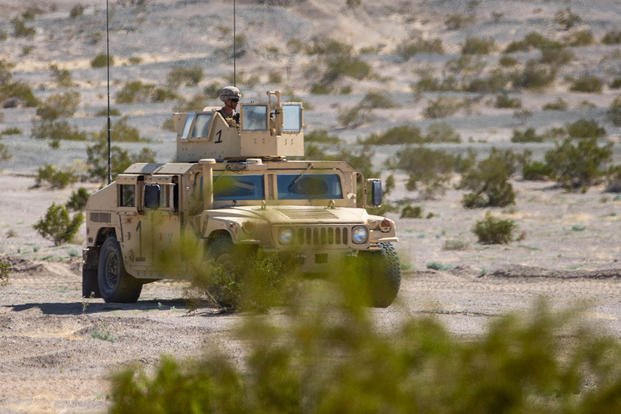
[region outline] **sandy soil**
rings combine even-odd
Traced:
[[[185,300],[185,283],[156,282],[145,286],[139,303],[132,305],[108,305],[99,300],[81,298],[80,275],[81,233],[73,243],[56,247],[31,228],[52,202],[65,203],[73,189],[32,188],[37,168],[46,163],[84,168],[86,142],[63,142],[57,151],[30,136],[36,108],[2,108],[0,130],[19,128],[19,134],[0,137],[13,158],[0,162],[0,257],[13,265],[8,281],[0,285],[0,412],[103,412],[108,405],[108,375],[129,362],[155,366],[161,354],[194,355],[214,346],[239,359],[244,345],[236,339],[235,328],[244,314],[222,315],[204,305],[191,312]],[[238,0],[238,26],[248,41],[246,54],[236,62],[244,80],[258,74],[260,81],[253,86],[241,80],[245,100],[261,99],[268,88],[289,89],[307,103],[306,130],[325,129],[349,145],[370,134],[408,123],[424,130],[436,120],[423,118],[423,109],[444,92],[414,93],[412,86],[423,74],[446,75],[446,63],[458,58],[466,36],[494,38],[499,48],[492,54],[475,57],[486,66],[476,76],[483,76],[496,67],[502,48],[534,30],[558,41],[568,34],[553,21],[557,11],[569,8],[583,19],[574,30],[591,29],[596,40],[621,25],[621,5],[617,0],[549,2],[545,1],[457,2],[406,0],[396,6],[393,0],[362,1],[363,7],[346,8],[343,1],[309,0],[279,7]],[[586,300],[593,305],[586,317],[621,338],[621,198],[595,187],[584,194],[568,194],[545,182],[517,182],[516,206],[493,212],[515,221],[523,238],[506,246],[481,246],[470,229],[486,212],[461,208],[462,192],[451,190],[437,200],[416,202],[430,219],[397,219],[399,240],[398,249],[407,268],[397,303],[388,309],[372,310],[379,325],[388,329],[407,315],[435,314],[458,336],[478,335],[496,315],[525,308],[542,295],[560,307]],[[112,1],[111,54],[118,59],[111,72],[112,99],[126,82],[134,79],[163,86],[172,67],[199,65],[206,73],[199,85],[178,89],[186,100],[209,85],[229,83],[232,63],[225,52],[230,45],[230,1],[149,0],[148,7],[136,7],[129,1]],[[10,36],[0,43],[0,56],[14,64],[13,78],[30,84],[39,100],[68,90],[56,84],[49,70],[51,63],[69,71],[81,95],[80,107],[69,123],[87,132],[100,131],[106,119],[95,114],[106,106],[105,70],[90,67],[91,58],[105,51],[103,6],[77,0],[0,0],[0,30]],[[459,132],[463,143],[434,146],[456,153],[472,149],[483,155],[493,146],[520,152],[528,147],[539,159],[554,143],[518,145],[509,142],[514,129],[536,128],[538,133],[584,118],[596,120],[607,129],[606,139],[615,143],[615,164],[621,160],[621,127],[613,125],[607,115],[608,105],[620,92],[605,85],[601,93],[571,92],[569,79],[586,74],[600,75],[607,85],[621,74],[620,46],[597,44],[570,48],[576,59],[560,67],[556,81],[544,91],[511,91],[523,101],[521,110],[494,108],[495,94],[446,93],[462,99],[472,99],[471,106],[441,120]],[[320,61],[287,45],[290,40],[308,44],[314,36],[329,36],[353,46],[373,69],[374,75],[364,80],[345,79],[337,86],[350,87],[352,93],[320,95],[308,92],[321,73],[312,71]],[[149,142],[159,161],[170,160],[174,152],[170,132],[161,128],[176,101],[158,103],[113,104]],[[368,91],[382,91],[396,107],[369,111],[367,122],[345,129],[337,120],[340,113],[358,104]],[[395,55],[396,46],[417,37],[442,39],[446,54],[421,54],[404,62]],[[43,13],[26,23],[37,30],[33,38],[14,38],[11,20],[29,7],[39,8]],[[477,16],[461,30],[447,30],[444,20],[453,13]],[[404,190],[405,174],[396,172],[397,186],[391,201],[417,197]],[[401,147],[376,147],[376,168],[384,169],[383,161]],[[567,111],[542,111],[542,106],[561,97],[568,104]],[[79,2],[87,5],[83,16],[70,20],[68,11]],[[516,54],[521,66],[538,55],[533,51]],[[136,153],[145,143],[120,143],[122,147]],[[274,84],[269,80],[271,71],[282,75],[282,83]]]
[[[140,302],[131,305],[105,304],[99,299],[81,299],[80,258],[74,253],[81,250],[79,243],[56,247],[36,234],[30,224],[43,214],[51,199],[62,202],[72,190],[54,191],[30,188],[34,178],[4,175],[0,179],[7,196],[0,201],[0,225],[3,233],[12,230],[13,237],[1,239],[0,254],[13,265],[8,282],[0,287],[0,412],[102,412],[108,405],[108,376],[117,369],[133,362],[153,367],[163,353],[180,357],[200,354],[204,349],[218,347],[238,359],[243,353],[243,343],[236,339],[235,329],[244,314],[223,315],[203,304],[193,311],[188,307],[184,283],[158,282],[144,286]],[[459,206],[460,191],[450,190],[442,200],[422,203],[425,211],[434,213],[433,219],[398,219],[400,242],[397,247],[410,268],[405,274],[397,303],[389,308],[373,311],[379,325],[388,329],[405,316],[434,314],[459,336],[479,335],[491,318],[508,311],[523,309],[539,296],[547,296],[555,305],[563,306],[585,300],[593,304],[588,318],[621,338],[621,263],[621,223],[618,213],[621,201],[594,189],[586,194],[568,194],[544,184],[518,183],[517,206],[504,212],[514,219],[525,233],[524,240],[505,246],[479,246],[470,231],[473,221],[483,215],[483,211],[467,211]],[[460,241],[460,250],[446,249],[456,240]],[[276,317],[281,312],[277,309],[271,313]]]

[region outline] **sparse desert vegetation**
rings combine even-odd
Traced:
[[[225,412],[232,406],[203,407],[201,402],[240,404],[237,411],[336,411],[393,408],[397,411],[498,411],[500,406],[522,411],[615,412],[619,399],[614,392],[620,325],[618,258],[621,148],[621,52],[621,10],[614,0],[593,2],[532,0],[527,2],[438,1],[399,3],[383,0],[237,2],[236,77],[233,73],[233,34],[231,1],[207,8],[191,2],[128,0],[111,3],[112,176],[119,174],[132,162],[169,162],[175,155],[171,113],[219,106],[218,89],[235,81],[242,90],[242,103],[263,103],[266,88],[281,90],[283,101],[303,102],[307,159],[344,159],[368,177],[384,179],[384,205],[368,213],[385,215],[397,223],[404,288],[399,305],[369,315],[358,306],[359,297],[312,280],[306,293],[322,288],[319,305],[281,307],[253,318],[260,298],[244,303],[244,287],[223,273],[202,284],[247,312],[221,315],[207,294],[190,295],[181,282],[151,283],[144,286],[144,300],[128,307],[79,296],[81,241],[87,237],[78,218],[88,195],[106,182],[106,62],[103,6],[77,0],[49,2],[12,2],[0,27],[0,151],[0,294],[3,298],[0,337],[4,383],[0,391],[0,411],[60,411],[151,410],[152,405]],[[528,302],[554,291],[556,305],[587,297],[599,305],[579,318],[588,328],[577,330],[541,306],[528,313]],[[258,265],[265,283],[278,285],[283,267],[265,256]],[[199,354],[204,337],[216,338],[224,357]],[[114,377],[112,395],[107,393],[110,366],[128,368]],[[233,324],[246,318],[251,322],[239,340]],[[612,332],[604,339],[588,329],[601,323]],[[509,308],[529,317],[503,316]],[[343,195],[361,203],[364,193]],[[320,341],[308,332],[326,333]],[[420,405],[411,410],[412,394]],[[315,367],[330,367],[316,376]]]

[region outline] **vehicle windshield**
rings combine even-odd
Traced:
[[[277,179],[278,199],[342,199],[342,193],[341,183],[338,174],[303,174],[296,174],[278,175]]]
[[[265,196],[264,187],[264,179],[263,175],[221,175],[214,178],[213,188],[215,201],[236,200],[263,200]]]

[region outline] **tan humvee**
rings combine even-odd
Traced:
[[[368,193],[374,205],[381,205],[381,180],[366,180],[344,161],[287,160],[286,156],[300,156],[304,154],[303,108],[300,103],[281,103],[279,92],[268,92],[268,101],[263,104],[240,104],[240,125],[230,125],[213,107],[194,113],[176,113],[173,118],[178,131],[176,162],[161,164],[133,164],[112,183],[90,196],[86,206],[86,247],[83,253],[83,297],[101,297],[108,302],[136,302],[143,283],[164,278],[183,278],[183,271],[165,273],[154,264],[152,243],[157,243],[160,252],[180,238],[181,232],[190,229],[204,241],[206,253],[216,260],[237,246],[252,246],[269,251],[286,251],[296,247],[302,272],[316,274],[326,272],[335,261],[347,256],[361,257],[369,262],[367,277],[379,282],[380,289],[374,297],[375,306],[389,306],[396,296],[400,283],[399,260],[391,243],[397,241],[394,222],[386,218],[368,214],[364,207]],[[364,196],[358,199],[357,190],[361,185]]]

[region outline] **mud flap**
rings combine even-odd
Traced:
[[[101,298],[99,289],[97,273],[98,255],[98,250],[92,249],[84,249],[83,252],[82,281],[82,298]]]

